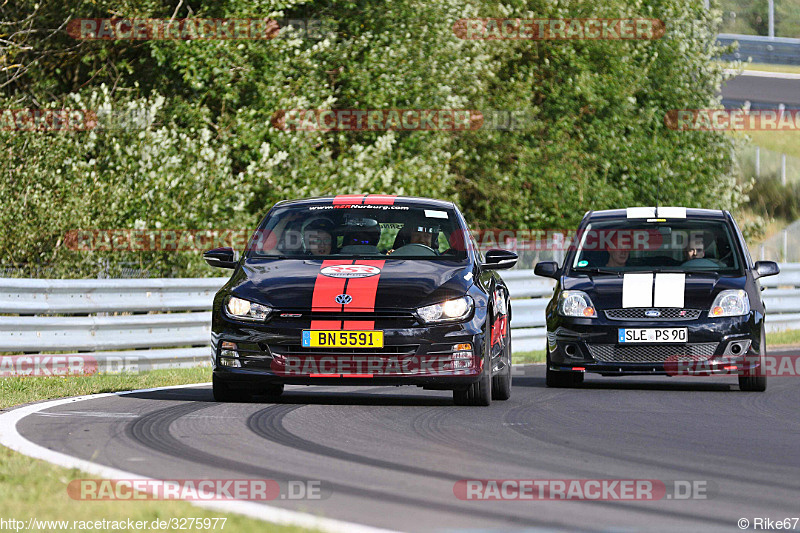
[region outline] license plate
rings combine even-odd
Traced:
[[[619,343],[686,343],[688,339],[687,328],[652,328],[640,329],[618,328],[618,335]]]
[[[384,345],[384,340],[383,331],[376,330],[370,331],[348,331],[304,330],[302,334],[302,347],[343,348],[382,348]]]

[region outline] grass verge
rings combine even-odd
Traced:
[[[767,345],[768,347],[797,345],[800,344],[800,330],[788,330],[779,332],[767,333]]]
[[[539,351],[534,351],[518,353],[514,353],[512,359],[512,364],[537,363],[545,363],[546,353],[544,350],[537,350]]]
[[[112,529],[107,524],[105,528],[84,524],[75,524],[75,521],[113,521],[126,522],[118,531],[143,531],[127,527],[127,520],[151,523],[155,520],[220,518],[215,531],[291,533],[309,531],[301,528],[281,526],[233,514],[203,509],[182,501],[82,501],[70,499],[66,487],[71,480],[97,477],[77,470],[59,467],[43,461],[34,459],[0,446],[0,518],[26,521],[32,518],[45,521],[68,521],[67,527],[61,528],[52,524],[42,524],[32,529],[39,531],[71,531],[101,529]],[[73,377],[28,377],[0,379],[0,407],[6,408],[18,404],[70,396],[184,384],[210,381],[211,372],[209,367],[157,370],[147,372]],[[158,530],[147,527],[144,531]]]
[[[729,132],[730,135],[741,137],[749,137],[750,144],[754,145],[778,154],[782,154],[795,158],[800,158],[800,131],[785,130],[773,131],[754,130],[743,132]],[[793,162],[787,160],[787,178],[791,175],[792,170],[790,166]],[[761,156],[766,159],[761,163],[765,164],[770,156],[768,153]],[[778,161],[778,155],[772,155]]]
[[[11,406],[43,400],[90,394],[140,389],[203,382],[209,382],[211,378],[211,367],[196,367],[192,368],[163,369],[137,373],[101,374],[82,376],[56,377],[13,377],[0,379],[0,408],[6,408]]]

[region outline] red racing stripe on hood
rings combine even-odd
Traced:
[[[363,312],[374,312],[378,285],[381,274],[363,278],[353,278],[348,280],[347,289],[346,293],[353,298],[352,302],[347,306],[354,311]],[[345,321],[343,329],[348,330],[357,330],[361,329],[368,330],[374,329],[374,321]],[[359,260],[354,264],[372,266],[380,269],[384,268],[385,260]]]
[[[316,278],[312,297],[312,312],[341,312],[341,305],[335,303],[336,296],[343,293],[347,279],[330,277],[319,273]],[[343,329],[341,321],[319,320],[312,320],[311,325],[312,330],[320,329],[337,330]],[[324,260],[321,266],[321,270],[331,266],[350,265],[354,262],[351,260]]]
[[[387,195],[371,194],[366,197],[364,204],[367,205],[393,205],[396,199],[396,195]]]
[[[346,205],[348,204],[363,205],[366,195],[360,194],[362,195],[338,195],[334,197],[333,201],[333,205]]]

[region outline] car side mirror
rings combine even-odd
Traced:
[[[235,251],[229,247],[220,247],[222,248],[217,248],[204,252],[203,257],[209,266],[230,269],[235,269],[238,263]]]
[[[535,265],[534,270],[535,275],[554,279],[558,277],[559,270],[558,263],[553,261],[546,261],[544,262],[540,262]]]
[[[772,261],[757,261],[754,266],[754,274],[756,279],[763,277],[775,275],[781,272],[777,263]]]
[[[518,262],[518,254],[506,250],[494,249],[488,251],[484,254],[485,260],[481,266],[485,269],[492,270],[498,270],[511,268]]]

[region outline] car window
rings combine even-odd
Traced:
[[[628,272],[657,270],[739,272],[742,259],[730,227],[723,221],[654,219],[649,221],[623,219],[590,223],[577,236],[577,248],[571,264],[572,270],[579,271],[597,268]]]
[[[322,202],[318,204],[305,204],[275,208],[259,227],[248,246],[248,253],[250,258],[362,258],[435,260],[440,259],[466,261],[467,254],[462,235],[467,233],[459,224],[456,210],[435,206],[425,207],[418,204],[370,205],[334,205]]]

